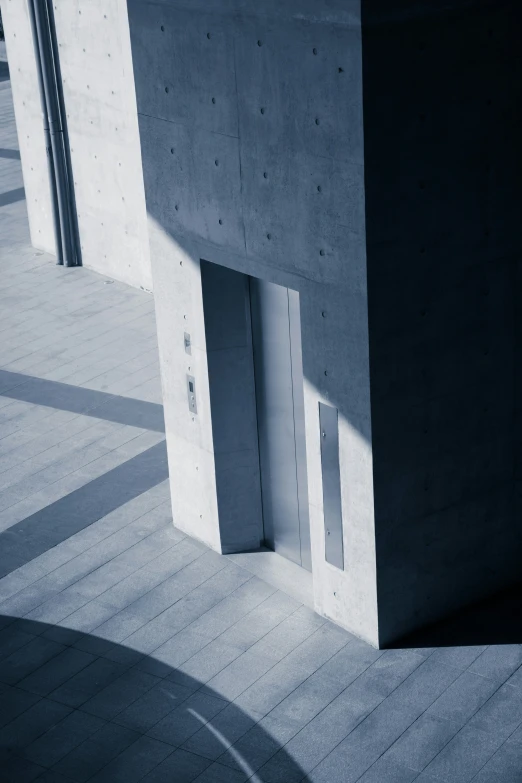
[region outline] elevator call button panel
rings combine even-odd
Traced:
[[[193,413],[197,413],[196,395],[195,386],[195,380],[193,376],[187,374],[187,390],[188,396],[189,410]]]

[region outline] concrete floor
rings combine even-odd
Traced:
[[[519,602],[488,606],[397,650],[377,651],[321,618],[291,596],[232,561],[185,537],[171,525],[152,296],[80,269],[66,270],[30,247],[9,82],[0,80],[0,576],[0,777],[2,781],[88,781],[238,783],[245,780],[287,783],[304,780],[320,783],[452,783],[515,783],[522,780],[522,655]]]

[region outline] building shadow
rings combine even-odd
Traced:
[[[169,478],[165,439],[156,444],[0,532],[0,578],[16,569]],[[1,370],[0,375],[0,396],[47,407],[160,433],[164,432],[163,406],[158,404]]]
[[[0,207],[7,206],[9,205],[25,199],[25,191],[23,187],[21,187],[0,194]]]
[[[19,521],[0,533],[0,550],[2,554],[0,566],[0,578],[35,558],[164,481],[168,478],[166,445],[164,440],[157,444],[43,508]]]
[[[0,158],[9,159],[20,160],[20,152],[17,150],[4,148],[0,148]],[[2,64],[0,62],[0,67]]]
[[[399,640],[389,647],[394,648],[451,647],[486,645],[522,644],[522,582],[487,599],[460,610],[446,619],[428,626]]]
[[[4,370],[0,370],[0,395],[11,399],[80,414],[125,425],[129,425],[157,432],[165,432],[163,406],[159,404],[109,393]]]
[[[104,780],[141,779],[154,769],[154,783],[189,783],[207,769],[205,780],[216,781],[248,779],[260,783],[261,779],[255,772],[262,762],[281,750],[281,746],[250,715],[212,689],[183,672],[164,664],[159,669],[153,656],[144,655],[124,646],[110,643],[93,635],[44,623],[3,616],[0,620],[0,681],[3,691],[0,695],[0,750],[3,780],[29,780],[46,770],[76,781],[87,780],[102,770]],[[305,773],[289,756],[282,760],[290,781],[307,781]]]

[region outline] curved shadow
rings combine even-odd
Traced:
[[[194,780],[207,783],[251,781],[258,783],[265,779],[255,772],[278,751],[287,781],[307,781],[305,773],[253,717],[196,679],[147,655],[87,633],[36,621],[0,615],[0,754],[3,780],[37,779],[51,770],[58,780],[88,781],[144,780],[148,783],[187,783]]]

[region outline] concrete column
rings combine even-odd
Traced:
[[[146,214],[126,0],[72,0],[54,3],[54,13],[70,150],[83,265],[132,285],[150,290],[152,286],[146,220]],[[27,0],[6,0],[2,6],[31,236],[33,246],[55,254],[45,148],[35,59]]]
[[[301,305],[306,431],[314,593],[317,610],[378,646],[518,579],[522,537],[519,521],[520,421],[518,400],[520,331],[517,303],[520,249],[520,103],[516,90],[521,68],[518,52],[519,4],[508,2],[363,2],[362,18],[358,2],[265,2],[261,13],[256,3],[176,0],[168,4],[130,0],[129,12],[162,361],[175,524],[222,552],[225,528],[219,514],[200,275],[200,259],[299,290]],[[338,409],[344,568],[326,563],[318,402],[326,402]],[[185,397],[188,364],[198,381],[198,416],[192,420]],[[189,359],[182,344],[188,322],[196,349]]]
[[[51,205],[51,194],[49,184],[37,70],[28,5],[26,0],[6,0],[2,4],[2,14],[13,96],[13,100],[20,152],[29,223],[31,242],[35,247],[52,254],[56,254]]]
[[[148,290],[152,288],[139,138],[126,0],[75,0],[55,3],[55,15],[71,154],[83,263],[96,271]]]
[[[220,551],[228,551],[230,531],[218,507],[216,480],[217,462],[213,437],[200,272],[200,259],[297,290],[300,294],[314,594],[317,610],[376,645],[378,641],[365,247],[364,242],[364,190],[360,15],[358,2],[333,2],[327,9],[304,3],[233,4],[176,2],[167,5],[131,0],[129,11],[163,377],[168,449],[175,525]],[[326,562],[318,410],[320,400],[338,408],[345,562],[343,571]],[[192,417],[187,404],[186,378],[189,365],[198,387],[198,415]],[[192,356],[186,354],[182,337],[187,330],[191,334]]]

